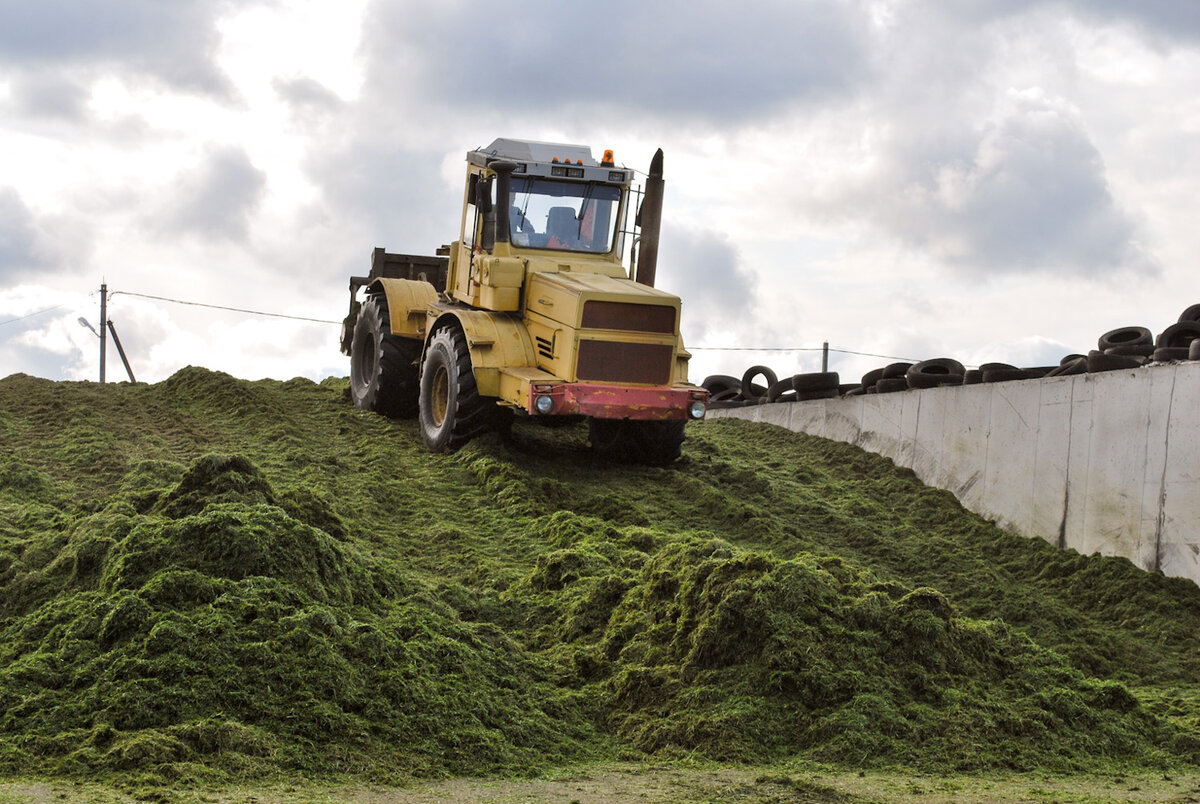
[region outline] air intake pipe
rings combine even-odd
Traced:
[[[663,199],[663,152],[660,147],[652,160],[645,186],[643,201],[636,217],[636,223],[640,229],[640,244],[636,267],[635,281],[653,288],[655,282]]]
[[[510,242],[509,221],[510,187],[511,174],[518,167],[515,163],[507,161],[492,161],[488,166],[495,171],[496,183],[496,208],[491,211],[494,230],[494,243],[505,243]]]

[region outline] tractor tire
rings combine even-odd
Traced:
[[[1178,322],[1191,321],[1200,322],[1200,304],[1193,304],[1184,310],[1179,317]]]
[[[591,418],[589,422],[589,440],[594,451],[603,458],[655,466],[666,466],[679,458],[684,437],[685,421],[644,421],[601,419]]]
[[[447,326],[436,331],[429,341],[420,375],[419,420],[422,437],[428,449],[434,452],[446,452],[456,450],[472,438],[496,427],[499,412],[494,400],[479,396],[465,336],[457,326]]]
[[[418,412],[419,372],[417,365],[422,345],[420,341],[391,335],[386,298],[374,295],[363,303],[354,326],[351,344],[350,395],[356,408],[373,411],[392,418],[414,418]]]

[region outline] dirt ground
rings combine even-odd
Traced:
[[[326,787],[310,783],[209,790],[139,791],[135,796],[97,785],[60,783],[0,782],[0,804],[42,804],[67,801],[88,804],[112,804],[144,800],[214,804],[483,804],[613,804],[635,802],[650,804],[789,804],[812,803],[949,804],[953,802],[978,802],[982,804],[1015,804],[1019,802],[1067,802],[1089,804],[1116,802],[1200,802],[1200,773],[1115,776],[1106,778],[1026,774],[938,777],[889,772],[859,772],[817,769],[650,767],[640,765],[593,767],[564,772],[553,777],[523,780],[486,780],[458,779],[415,783],[409,787]]]

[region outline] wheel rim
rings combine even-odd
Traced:
[[[449,387],[448,372],[444,366],[438,366],[433,377],[431,400],[431,413],[435,426],[441,427],[445,421],[449,405]]]

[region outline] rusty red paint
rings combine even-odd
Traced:
[[[582,415],[613,419],[654,420],[686,420],[688,404],[697,399],[707,401],[708,392],[702,388],[661,386],[649,387],[634,387],[592,383],[563,383],[550,385],[531,385],[526,411],[537,416],[534,403],[537,396],[548,395],[555,401],[550,415]]]

